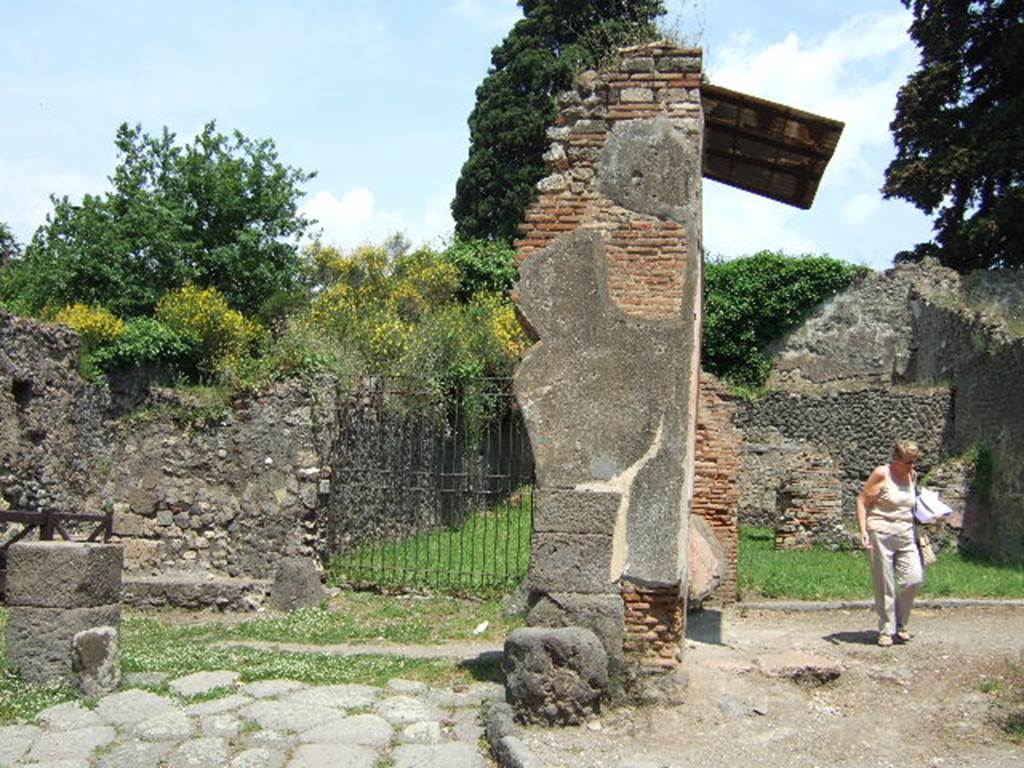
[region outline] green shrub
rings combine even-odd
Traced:
[[[769,344],[796,326],[821,302],[848,286],[864,269],[826,256],[788,256],[782,253],[763,251],[754,255],[730,261],[710,260],[705,269],[705,303],[703,327],[703,366],[711,372],[733,383],[755,388],[765,385],[772,365],[763,352]]]
[[[103,372],[132,367],[160,365],[176,369],[182,368],[195,353],[188,339],[153,317],[140,317],[129,321],[125,326],[123,333],[116,343],[99,348],[89,353],[88,357],[92,366]]]
[[[459,277],[458,288],[458,295],[461,300],[467,301],[475,294],[481,292],[506,293],[511,289],[518,277],[515,248],[501,240],[471,240],[457,239],[443,251],[443,258],[457,268]]]

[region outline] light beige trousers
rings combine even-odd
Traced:
[[[868,535],[871,546],[872,570],[875,592],[875,610],[878,616],[878,632],[890,635],[901,629],[907,629],[915,595],[923,582],[923,569],[912,526],[892,531],[884,530],[872,530],[869,525]]]

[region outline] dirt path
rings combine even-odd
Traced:
[[[921,609],[915,613],[912,643],[883,650],[874,645],[873,614],[863,609],[802,613],[771,611],[706,611],[691,618],[685,664],[690,680],[685,703],[672,707],[615,710],[584,727],[556,730],[527,728],[524,739],[545,768],[706,768],[753,767],[764,768],[1024,768],[1024,746],[1008,741],[995,723],[1000,692],[982,692],[1009,672],[1010,664],[1024,664],[1024,607],[962,607],[953,609]],[[783,652],[826,657],[842,665],[842,675],[833,682],[813,688],[762,674],[760,665]]]

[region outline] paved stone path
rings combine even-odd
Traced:
[[[483,703],[503,697],[503,687],[489,683],[476,683],[456,689],[432,688],[422,683],[397,679],[382,688],[356,684],[313,686],[288,680],[259,681],[242,685],[235,672],[206,672],[168,681],[173,694],[165,697],[129,686],[158,682],[152,675],[140,680],[128,676],[123,690],[100,699],[93,709],[72,701],[42,711],[33,723],[0,727],[0,767],[63,768],[275,768],[373,768],[382,763],[398,768],[483,768],[487,764],[478,743],[483,732],[479,716]],[[225,689],[231,692],[218,698],[208,698]]]

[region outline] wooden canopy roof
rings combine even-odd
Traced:
[[[703,176],[803,209],[811,208],[822,175],[833,154],[844,126],[841,122],[722,87],[704,84],[701,91],[705,120]]]

